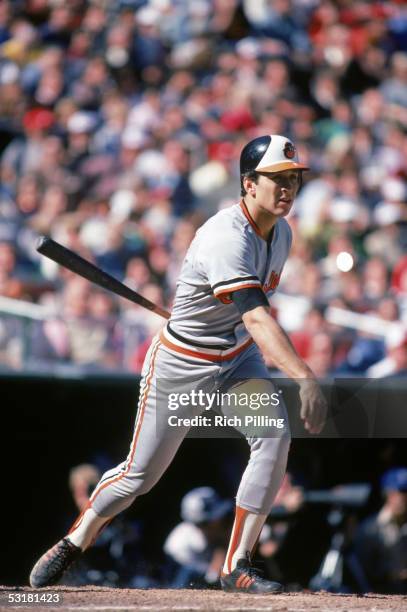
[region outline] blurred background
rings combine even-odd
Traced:
[[[195,231],[212,213],[239,200],[238,158],[243,144],[260,134],[281,133],[295,141],[302,161],[311,165],[289,221],[294,233],[293,248],[272,307],[298,350],[320,379],[381,378],[383,388],[395,388],[405,399],[407,368],[407,136],[407,12],[403,0],[376,2],[341,0],[0,0],[0,371],[4,412],[3,464],[15,463],[5,476],[11,496],[4,511],[19,525],[19,557],[8,567],[3,580],[22,582],[30,564],[65,527],[60,522],[70,502],[68,475],[74,464],[89,463],[101,470],[124,457],[130,437],[140,369],[150,340],[163,323],[158,316],[103,291],[39,256],[35,249],[39,235],[46,234],[84,256],[158,304],[170,309],[180,266]],[[326,490],[342,483],[367,482],[371,488],[363,503],[351,493],[348,508],[358,508],[356,523],[383,504],[381,478],[390,469],[407,465],[403,428],[399,439],[318,441],[294,440],[292,450],[293,473],[305,490]],[[134,516],[151,517],[167,495],[172,499],[161,528],[152,536],[147,524],[138,527],[141,555],[156,569],[164,537],[179,517],[179,504],[189,488],[205,485],[214,486],[222,497],[233,497],[246,456],[239,441],[187,440],[174,465]],[[304,574],[299,583],[308,585],[330,547],[340,546],[332,538],[343,524],[327,521],[336,500],[312,503],[320,514],[304,524],[330,525],[326,539],[315,537],[316,561],[313,575]],[[404,589],[407,580],[406,509],[390,529],[400,563],[398,582],[373,588]],[[346,588],[362,591],[370,587],[354,570]],[[195,462],[204,454],[209,469],[198,473]],[[5,529],[4,541],[16,535]]]

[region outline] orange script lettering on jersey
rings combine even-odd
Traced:
[[[278,274],[273,270],[271,273],[268,281],[263,287],[264,292],[266,293],[270,290],[275,290],[279,283],[281,274]]]

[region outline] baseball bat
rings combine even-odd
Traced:
[[[60,265],[83,277],[93,283],[98,285],[147,309],[167,319],[170,319],[170,313],[158,306],[104,271],[72,251],[46,236],[40,238],[37,248],[37,251]]]

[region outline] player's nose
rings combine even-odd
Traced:
[[[293,186],[291,185],[286,185],[288,186],[283,186],[281,187],[281,191],[282,195],[287,197],[293,195]]]

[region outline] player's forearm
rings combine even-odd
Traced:
[[[271,363],[285,374],[294,379],[316,379],[312,371],[307,365],[297,354],[291,342],[279,324],[271,316],[265,307],[257,307],[243,315],[243,321],[248,331],[258,346],[267,364]]]

